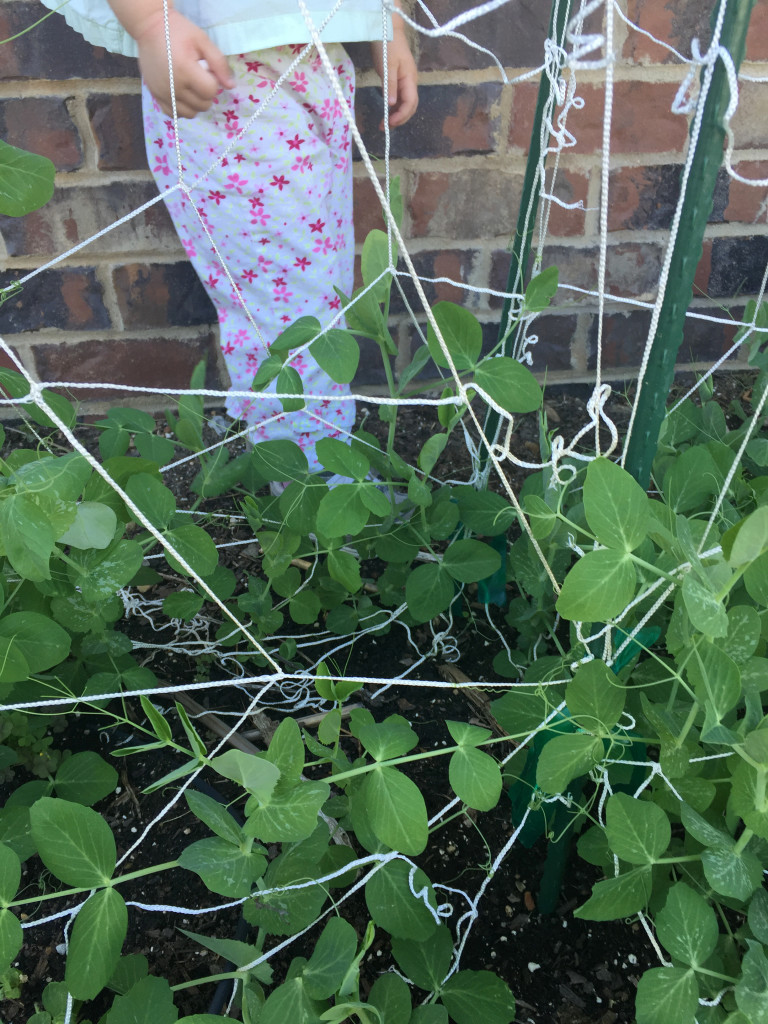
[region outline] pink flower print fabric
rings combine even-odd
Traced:
[[[165,201],[183,245],[217,311],[222,351],[233,391],[249,392],[255,373],[278,334],[300,316],[314,316],[325,326],[337,315],[341,305],[335,289],[351,294],[353,277],[352,167],[349,127],[342,107],[314,49],[293,69],[273,96],[274,86],[302,50],[302,46],[285,46],[228,58],[236,81],[235,89],[221,92],[209,112],[179,122],[179,141],[185,185],[192,187],[190,198],[177,189]],[[354,425],[355,403],[338,399],[350,389],[331,380],[306,351],[290,360],[302,379],[305,395],[317,398],[299,412],[283,413],[281,403],[265,392],[227,398],[228,414],[250,424],[252,440],[289,439],[300,445],[313,471],[319,468],[314,447],[320,438],[341,436]],[[149,164],[162,193],[179,180],[174,127],[144,88],[144,121]],[[354,92],[354,67],[342,47],[336,43],[327,48],[350,109]],[[212,245],[211,238],[228,269],[229,278]]]

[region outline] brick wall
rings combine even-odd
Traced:
[[[430,298],[466,302],[494,336],[501,302],[492,295],[467,292],[463,285],[503,290],[508,267],[507,243],[515,225],[538,81],[502,86],[497,68],[485,53],[451,38],[419,38],[415,42],[421,76],[421,105],[413,122],[393,134],[393,172],[400,175],[406,202],[406,234],[420,275],[448,280],[426,286]],[[213,310],[185,257],[161,203],[35,278],[0,311],[0,332],[31,371],[46,381],[114,381],[131,385],[185,387],[198,359],[209,356],[209,386],[226,386],[216,342]],[[0,219],[0,254],[3,284],[63,252],[151,198],[156,193],[144,156],[136,62],[90,47],[55,15],[0,50],[0,132],[7,141],[49,156],[57,166],[56,195],[45,208],[20,220]],[[669,111],[685,70],[674,55],[617,19],[615,49],[618,56],[612,138],[607,288],[614,295],[652,301],[676,198],[687,132],[686,119]],[[567,202],[583,201],[584,210],[553,209],[544,262],[559,264],[563,281],[591,290],[597,281],[603,91],[601,70],[578,75],[583,106],[567,122],[578,143],[562,156],[558,192]],[[746,297],[757,290],[768,255],[765,190],[742,187],[721,173],[699,274],[695,307],[718,315],[724,306],[738,315]],[[596,323],[594,300],[565,293],[556,311],[540,320],[534,366],[554,379],[587,379],[595,363]],[[545,0],[514,0],[463,29],[474,41],[496,53],[512,77],[540,61],[549,5]],[[694,35],[707,42],[710,0],[623,0],[629,18],[687,55]],[[751,176],[768,175],[768,84],[742,83],[742,106],[735,120],[738,169]],[[604,328],[606,375],[629,375],[639,362],[650,316],[646,311],[609,303]],[[382,155],[380,99],[365,47],[353,48],[358,67],[358,118],[371,153]],[[724,351],[734,331],[703,321],[692,321],[680,356],[685,365],[707,363]],[[768,76],[768,0],[758,0],[748,40],[748,74]],[[46,11],[34,0],[0,0],[0,39],[24,30]],[[373,191],[359,162],[356,169],[357,240],[381,220]],[[403,308],[393,304],[401,365],[409,361],[413,329]],[[431,10],[441,24],[464,7],[451,0],[430,0]],[[372,364],[361,373],[361,384],[377,388],[381,376]]]

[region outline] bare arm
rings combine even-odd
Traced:
[[[231,88],[234,83],[226,58],[202,29],[174,10],[169,3],[169,21],[175,94],[178,114],[183,117],[194,117],[197,113],[208,109],[220,88]],[[171,114],[171,96],[165,26],[162,0],[109,0],[110,5],[119,21],[138,44],[140,68],[148,88],[166,114]]]
[[[372,49],[374,65],[383,82],[386,81],[386,88],[389,111],[389,126],[395,127],[406,123],[416,111],[418,104],[418,74],[415,61],[408,42],[403,21],[398,15],[393,15],[393,39],[387,45],[387,66],[385,71],[384,64],[384,48],[382,42],[373,42]]]

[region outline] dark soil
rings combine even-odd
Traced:
[[[488,884],[464,950],[461,967],[494,970],[509,984],[518,1001],[518,1021],[534,1024],[630,1024],[634,1019],[634,993],[641,973],[657,962],[643,929],[635,922],[590,923],[574,918],[571,911],[585,901],[600,874],[572,853],[553,914],[541,914],[537,908],[548,845],[542,837],[529,849],[517,842]],[[239,911],[235,908],[193,916],[156,910],[132,910],[124,952],[146,955],[151,972],[166,976],[173,986],[224,970],[220,959],[181,934],[179,928],[232,938],[238,927]],[[487,878],[489,865],[508,840],[514,827],[510,802],[504,796],[492,813],[457,816],[437,832],[420,862],[432,882],[463,889],[473,898]],[[406,685],[354,695],[378,714],[402,713],[411,723],[425,752],[447,743],[446,718],[493,726],[485,702],[472,703],[465,692]],[[180,763],[170,751],[113,760],[120,773],[120,787],[97,807],[114,830],[120,857],[167,806],[173,789],[146,795],[141,790]],[[24,1023],[32,1016],[46,982],[64,977],[61,920],[25,931],[26,944],[16,964],[24,978],[20,996],[2,1003],[2,1021]],[[124,867],[125,871],[176,858],[191,841],[209,834],[180,800],[157,822]],[[180,869],[147,877],[121,889],[126,898],[154,906],[212,907],[229,901],[209,893],[195,875]],[[346,670],[383,679],[399,675],[415,658],[401,630],[353,647]],[[490,665],[495,648],[480,632],[467,627],[459,638],[460,660],[453,667],[425,661],[408,679],[435,679],[457,669],[478,683],[495,678]],[[126,732],[103,731],[104,723],[86,714],[70,716],[62,745],[73,751],[90,747],[109,760],[111,747],[129,742]],[[586,423],[586,387],[547,393],[548,425],[570,440]],[[412,773],[433,814],[445,803],[449,792],[444,759],[433,758],[417,763]],[[398,451],[410,462],[434,428],[433,411],[412,409]],[[461,434],[457,434],[434,471],[442,479],[467,479],[472,467]],[[525,460],[538,460],[539,426],[534,415],[519,419],[513,449]],[[183,989],[175,999],[182,1015],[208,1011],[214,992],[213,984]],[[153,670],[169,681],[194,678],[197,667],[193,660],[174,656],[153,661]],[[245,708],[246,696],[230,688],[198,698],[218,713]],[[364,966],[363,989],[373,983],[382,962],[388,963],[386,934],[380,931]],[[722,374],[717,376],[716,395],[726,407],[750,386],[747,378]],[[369,917],[362,897],[346,902],[343,913],[362,935]],[[45,885],[45,875],[35,857],[25,864],[26,897]],[[165,479],[181,498],[197,468],[190,463]],[[310,932],[308,948],[298,943],[273,964],[278,981],[293,956],[310,950],[315,938]],[[607,407],[621,434],[630,410],[621,395]],[[53,900],[27,912],[30,921],[65,908]],[[469,908],[458,896],[440,895],[454,904],[453,924]],[[365,428],[377,434],[385,428],[372,409]],[[3,798],[26,777],[20,770],[0,794]],[[88,1009],[95,1022],[110,1001]],[[142,635],[141,621],[127,620],[137,639]],[[10,431],[7,443],[18,444]]]

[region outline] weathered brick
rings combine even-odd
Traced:
[[[602,365],[606,368],[639,367],[648,338],[651,320],[651,311],[633,311],[628,313],[612,312],[604,317],[602,344]],[[687,318],[677,361],[682,363],[714,361],[728,351],[735,333],[735,327],[725,319],[720,323]],[[596,361],[597,316],[590,328],[588,369],[594,370]],[[719,310],[706,311],[718,316]]]
[[[472,294],[463,287],[463,283],[471,279],[473,266],[478,254],[475,250],[463,248],[433,252],[419,252],[412,257],[415,269],[421,281],[425,294],[430,306],[440,301],[449,301],[459,304],[471,306],[477,303]],[[423,316],[423,308],[410,277],[401,273],[399,279],[405,298],[417,317]],[[406,312],[405,301],[396,286],[393,290],[390,309],[392,313]],[[401,260],[400,269],[405,270]]]
[[[577,316],[546,314],[537,318],[528,332],[528,338],[535,336],[537,340],[530,346],[529,351],[533,361],[530,368],[535,372],[556,371],[568,371],[572,369],[571,344],[577,330]],[[484,337],[483,352],[488,353],[498,343],[499,324],[494,322],[483,324],[483,333]]]
[[[113,279],[120,309],[126,329],[153,328],[169,325],[186,327],[195,325],[216,323],[217,317],[213,306],[192,265],[188,261],[169,264],[130,264],[116,268],[113,272]]]
[[[765,186],[748,185],[733,179],[729,179],[728,203],[724,213],[724,220],[728,222],[739,222],[750,224],[765,220],[768,207]],[[768,178],[768,161],[743,161],[736,165],[735,170],[745,178],[755,180]]]
[[[97,161],[100,170],[130,170],[147,168],[147,161],[142,120],[141,97],[137,95],[112,94],[91,94],[87,101],[87,109],[98,152]]]
[[[741,81],[739,95],[739,105],[731,123],[735,139],[735,145],[737,149],[744,149],[748,148],[763,149],[768,148],[768,119],[765,115],[765,105],[766,87],[764,83]]]
[[[6,369],[18,372],[18,366],[14,359],[4,349],[0,349],[0,369]],[[13,354],[21,361],[19,350],[14,346],[8,346]],[[7,393],[0,390],[0,395]]]
[[[133,181],[103,185],[57,189],[51,201],[39,210],[22,218],[0,218],[0,227],[9,255],[53,255],[65,251],[111,225],[155,196],[158,192],[153,184]],[[181,247],[164,204],[160,201],[92,243],[85,252],[87,256],[147,250],[158,252],[173,252]]]
[[[421,87],[419,108],[409,122],[393,131],[391,137],[391,156],[413,158],[491,153],[497,145],[499,118],[496,108],[501,92],[501,86],[495,83],[482,83],[474,86],[460,85],[430,85]],[[384,155],[384,134],[378,129],[382,118],[382,103],[380,90],[368,86],[357,93],[357,117],[367,148],[377,156]]]
[[[756,294],[759,290],[768,260],[768,236],[753,236],[746,238],[719,238],[712,241],[712,268],[708,283],[707,294],[714,298]]]
[[[610,174],[608,231],[625,230],[667,229],[671,226],[680,195],[682,166],[678,164],[664,164],[647,166],[618,168]],[[709,218],[709,223],[722,223],[728,200],[728,176],[722,169],[718,176],[713,197],[712,211]]]
[[[123,338],[106,341],[93,340],[76,343],[40,344],[32,346],[40,378],[49,382],[70,381],[84,384],[117,383],[136,387],[185,388],[189,386],[193,370],[201,359],[207,359],[206,387],[216,389],[223,387],[218,375],[218,347],[214,333],[202,337],[182,340],[163,337],[133,339]],[[72,388],[73,395],[80,400],[110,399],[118,404],[132,393],[122,391],[118,393],[106,388]]]
[[[420,174],[409,205],[411,220],[411,233],[413,237],[435,237],[451,239],[490,237],[514,233],[522,188],[522,176],[493,169],[468,169],[454,172],[428,172]]]
[[[82,166],[83,150],[78,131],[70,116],[65,99],[58,97],[30,97],[23,99],[6,99],[0,103],[0,135],[6,141],[18,147],[49,158],[58,171],[72,171]]]
[[[568,204],[582,203],[581,207],[567,209],[552,201],[548,223],[548,235],[554,237],[570,237],[584,234],[584,220],[588,203],[589,175],[560,168],[553,191],[554,196]],[[547,188],[551,189],[551,176],[547,177]]]
[[[80,35],[69,28],[61,15],[52,14],[33,28],[29,28],[47,13],[40,4],[31,0],[0,4],[0,38],[5,39],[23,33],[11,43],[4,45],[0,65],[0,80],[21,79],[59,80],[73,78],[95,78],[138,77],[137,61],[111,53],[103,48],[90,46]]]
[[[710,37],[709,20],[712,4],[702,4],[700,0],[628,0],[627,15],[643,32],[630,28],[624,48],[624,57],[640,63],[674,63],[679,60],[667,47],[672,46],[685,57],[691,58],[691,39],[697,38],[704,52]],[[648,33],[669,46],[661,45],[642,33]]]
[[[503,66],[519,68],[539,65],[542,56],[548,23],[549,5],[532,0],[521,0],[517,3],[504,5],[465,24],[456,30],[463,36],[494,54]],[[419,68],[424,71],[478,69],[496,65],[490,55],[460,39],[445,35],[432,37],[419,35]],[[462,11],[452,0],[430,0],[429,9],[441,27]],[[428,29],[435,27],[420,6],[415,17],[418,23]]]
[[[611,150],[613,154],[675,152],[683,152],[687,134],[687,120],[680,115],[673,114],[671,109],[677,90],[676,83],[621,80],[615,83],[612,127]],[[585,101],[582,109],[570,109],[566,127],[576,138],[575,146],[567,150],[568,154],[592,154],[601,152],[604,114],[604,87],[583,83],[577,90],[577,95]],[[526,82],[515,87],[512,118],[509,136],[510,145],[523,151],[529,149],[535,106],[536,85]]]
[[[43,272],[30,280],[20,293],[0,307],[0,334],[14,334],[46,328],[56,328],[67,331],[89,331],[111,327],[109,315],[103,301],[103,292],[91,268],[55,268]]]

